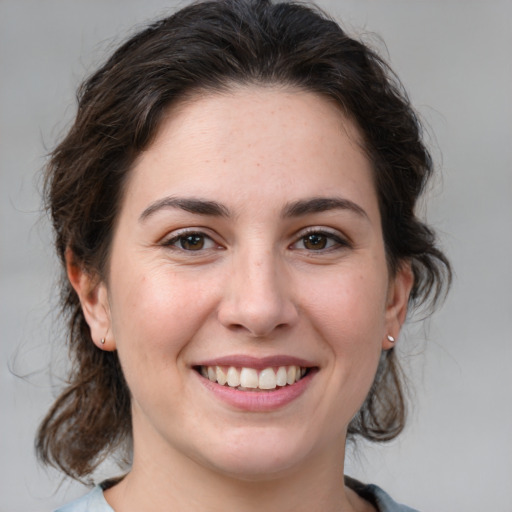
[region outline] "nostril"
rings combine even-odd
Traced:
[[[236,332],[247,330],[242,324],[232,324],[228,326],[230,330],[232,330]]]

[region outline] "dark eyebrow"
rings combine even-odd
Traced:
[[[357,204],[350,200],[338,197],[320,197],[303,200],[299,200],[291,203],[284,208],[282,216],[286,218],[289,217],[299,217],[308,214],[325,212],[331,210],[339,209],[351,211],[364,218],[368,219],[368,216],[365,210]]]
[[[156,212],[163,209],[174,208],[183,210],[192,213],[201,215],[229,217],[229,212],[227,208],[221,204],[214,201],[206,200],[195,198],[165,197],[156,201],[148,206],[141,214],[139,218],[139,222],[144,220]]]

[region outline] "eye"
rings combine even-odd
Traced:
[[[186,251],[195,252],[214,248],[218,246],[210,237],[203,233],[199,232],[182,232],[166,241],[162,244],[168,247],[172,247]]]
[[[333,233],[319,230],[312,230],[304,234],[293,244],[292,248],[309,251],[324,251],[340,247],[346,247],[350,244],[340,236]]]

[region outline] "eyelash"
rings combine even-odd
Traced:
[[[205,248],[201,246],[198,250],[188,249],[182,246],[180,248],[177,244],[181,241],[181,244],[187,238],[196,237],[201,239],[204,244],[209,242],[213,245],[220,247],[212,238],[203,232],[199,230],[185,230],[176,234],[171,238],[163,241],[162,245],[165,247],[171,248],[183,251],[188,253],[201,252],[212,248],[214,247],[209,247]]]
[[[315,228],[310,228],[300,234],[296,241],[289,246],[293,249],[314,253],[322,253],[331,251],[342,248],[351,248],[351,243],[344,238],[337,234],[327,230]],[[215,244],[217,248],[222,247],[214,241],[212,237],[199,230],[185,230],[179,232],[169,239],[166,240],[161,244],[165,247],[171,248],[189,253],[199,253],[212,248]],[[309,249],[306,247],[299,248],[295,246],[300,243],[305,244],[307,237],[318,236],[320,241],[324,240],[327,247],[322,247],[315,249]],[[201,245],[198,249],[187,249],[183,245],[188,236],[190,242],[190,237],[196,237]],[[204,247],[205,244],[212,246],[208,247]]]
[[[338,234],[324,229],[314,228],[309,228],[309,229],[301,233],[297,241],[292,244],[291,247],[295,246],[299,243],[304,243],[307,237],[315,235],[322,237],[329,243],[329,241],[334,242],[328,247],[322,247],[318,249],[314,249],[300,248],[299,250],[315,253],[315,252],[320,253],[331,251],[342,248],[350,248],[352,245],[347,239],[342,237]]]

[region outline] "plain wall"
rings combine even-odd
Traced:
[[[397,442],[377,447],[360,444],[347,463],[346,473],[383,486],[394,498],[426,512],[478,511],[512,512],[512,107],[512,1],[325,0],[320,3],[354,34],[378,33],[386,43],[389,60],[405,84],[416,107],[427,124],[434,156],[441,173],[431,191],[427,217],[437,229],[457,275],[453,289],[443,308],[424,326],[414,323],[400,342],[414,390],[409,426]],[[34,431],[53,399],[48,367],[50,357],[65,358],[61,331],[53,326],[57,272],[48,225],[41,212],[39,171],[45,161],[45,154],[64,132],[75,110],[74,96],[77,85],[135,26],[170,11],[177,2],[158,0],[0,0],[0,480],[0,512],[48,511],[85,491],[77,484],[60,483],[59,474],[39,468],[33,452]],[[386,50],[372,35],[364,35]]]

